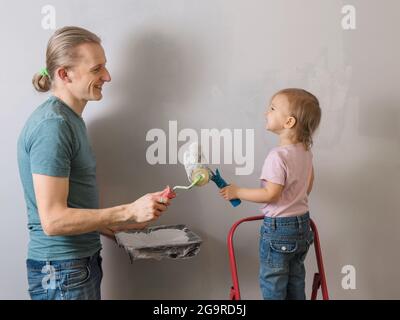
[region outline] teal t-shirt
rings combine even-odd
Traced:
[[[96,181],[96,161],[88,139],[86,127],[82,118],[57,97],[52,96],[35,110],[27,121],[20,135],[18,142],[18,162],[21,182],[22,182],[27,209],[29,234],[30,238],[28,249],[28,259],[43,261],[74,259],[90,256],[101,249],[100,234],[96,232],[71,236],[47,236],[43,231],[38,212],[34,190],[32,174],[39,174],[57,177],[69,177],[68,207],[74,208],[95,209],[99,208],[98,191]]]

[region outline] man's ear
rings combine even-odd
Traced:
[[[292,116],[290,117],[286,120],[285,127],[285,128],[290,129],[294,127],[297,122],[296,118]]]
[[[69,79],[68,73],[66,68],[60,68],[56,70],[58,77],[64,82],[71,82],[70,77]]]

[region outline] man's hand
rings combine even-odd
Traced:
[[[220,193],[222,197],[226,200],[228,200],[237,199],[238,197],[237,193],[239,188],[234,184],[232,184],[220,190]]]
[[[127,206],[127,211],[126,222],[135,224],[142,223],[146,223],[155,220],[159,218],[161,214],[165,212],[170,204],[170,199],[162,195],[162,191],[154,193],[147,194]]]

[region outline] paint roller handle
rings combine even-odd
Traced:
[[[221,189],[229,185],[226,181],[222,178],[218,169],[217,168],[215,174],[212,174],[211,179],[217,186],[220,190]],[[232,205],[232,206],[236,207],[241,204],[241,200],[239,199],[231,199],[230,201]]]
[[[165,198],[172,199],[176,197],[176,196],[175,192],[168,186],[162,191],[161,196],[163,197],[167,197]]]
[[[240,205],[241,204],[241,200],[239,199],[231,199],[230,201],[233,207],[236,207]]]

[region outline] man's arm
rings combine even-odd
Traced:
[[[135,223],[149,222],[158,218],[162,212],[164,212],[169,204],[169,199],[164,199],[165,204],[159,203],[161,192],[146,195],[131,204],[123,205],[102,209],[84,209],[68,208],[67,203],[69,184],[69,178],[64,178],[33,174],[33,178],[34,188],[38,210],[43,230],[48,236],[69,235],[73,235],[82,234],[111,227]]]
[[[280,199],[284,186],[275,183],[267,182],[266,186],[263,188],[250,189],[244,188],[240,188],[233,184],[230,185],[220,190],[221,195],[227,200],[238,198],[244,200],[259,203],[271,203],[276,202]]]

